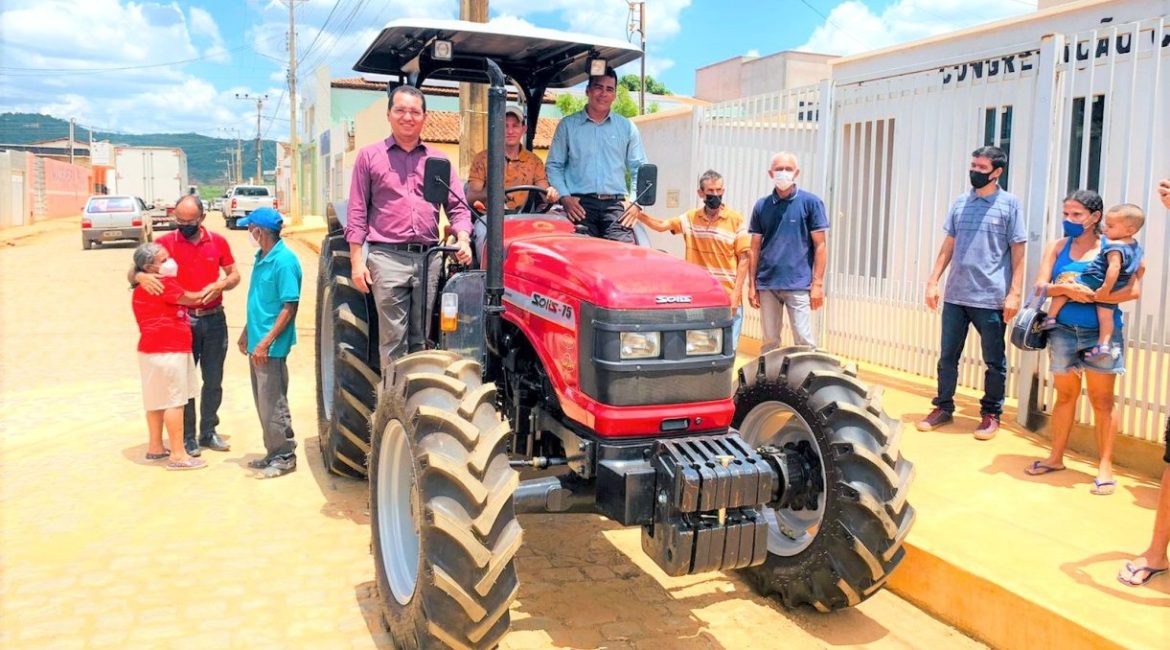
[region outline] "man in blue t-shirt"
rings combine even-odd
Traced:
[[[248,228],[250,241],[257,249],[247,299],[247,322],[238,342],[241,353],[249,355],[252,390],[262,428],[266,453],[263,458],[249,462],[249,467],[260,470],[262,478],[276,477],[294,471],[296,466],[295,442],[287,396],[288,388],[287,357],[296,341],[295,321],[301,290],[302,270],[296,255],[286,247],[281,237],[282,217],[275,209],[262,208],[250,214],[238,223]]]
[[[944,224],[945,237],[926,287],[926,303],[931,310],[938,309],[940,300],[939,283],[945,270],[950,266],[942,308],[941,349],[937,370],[938,386],[931,413],[916,424],[919,431],[929,431],[952,421],[959,363],[969,327],[974,326],[980,337],[983,361],[986,365],[980,423],[974,433],[976,440],[991,440],[998,430],[1004,402],[1007,371],[1005,343],[1006,325],[1018,313],[1024,272],[1024,252],[1027,233],[1018,198],[998,188],[1007,162],[1006,154],[999,148],[986,146],[973,151],[968,177],[973,189],[957,198],[950,210]]]
[[[782,152],[774,155],[771,161],[769,174],[775,187],[774,191],[757,201],[751,214],[748,230],[751,237],[749,264],[749,302],[760,310],[762,331],[762,353],[778,348],[785,307],[788,312],[795,344],[816,347],[812,324],[812,312],[824,304],[824,277],[828,256],[826,238],[829,225],[823,201],[815,195],[797,187],[796,180],[800,174],[797,158],[792,153]]]

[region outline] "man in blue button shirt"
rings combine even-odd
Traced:
[[[586,90],[587,104],[582,111],[563,117],[558,124],[545,163],[549,181],[561,196],[560,200],[570,220],[578,224],[578,231],[597,237],[634,243],[632,225],[638,218],[640,210],[626,201],[628,171],[630,179],[636,179],[638,171],[646,159],[639,133],[632,121],[610,110],[617,96],[617,76],[612,68],[607,68],[605,75],[591,77]]]
[[[812,324],[812,313],[824,304],[824,275],[827,264],[827,234],[829,224],[823,201],[813,193],[797,188],[796,181],[800,173],[796,156],[785,151],[774,155],[768,172],[775,187],[774,191],[756,202],[749,223],[748,231],[751,236],[751,247],[749,259],[749,302],[761,311],[762,353],[778,347],[785,308],[789,314],[795,344],[816,347]]]
[[[1007,163],[1006,154],[999,148],[987,146],[973,151],[969,172],[972,189],[956,199],[944,223],[945,236],[926,287],[926,303],[931,310],[938,309],[940,300],[939,283],[944,272],[950,266],[942,309],[941,351],[937,369],[938,387],[932,412],[915,426],[922,431],[929,431],[952,421],[959,363],[969,327],[973,326],[979,334],[985,367],[984,395],[980,403],[981,420],[973,435],[977,440],[991,440],[997,433],[1004,403],[1007,369],[1005,345],[1006,325],[1018,313],[1024,272],[1024,256],[1027,233],[1018,198],[998,187]]]
[[[241,353],[249,355],[252,390],[262,429],[266,453],[263,458],[249,462],[249,467],[260,470],[262,478],[276,477],[294,471],[296,466],[295,442],[287,396],[288,388],[287,356],[296,342],[295,319],[300,297],[302,270],[296,255],[286,247],[281,238],[282,217],[275,209],[262,208],[250,214],[238,223],[248,228],[250,241],[257,249],[247,299],[247,322],[238,342]]]

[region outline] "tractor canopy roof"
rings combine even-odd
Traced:
[[[635,60],[642,55],[639,48],[620,40],[538,28],[504,28],[490,24],[452,20],[402,19],[389,22],[354,65],[355,71],[407,77],[412,85],[419,85],[426,79],[479,83],[486,81],[482,60],[489,57],[498,64],[504,73],[526,90],[574,86],[588,80],[591,60],[602,59],[613,69]]]

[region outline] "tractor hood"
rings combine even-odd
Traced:
[[[559,291],[602,308],[628,310],[729,307],[730,299],[718,282],[703,268],[654,249],[578,235],[550,235],[511,242],[506,251],[504,270],[505,276],[519,277]]]

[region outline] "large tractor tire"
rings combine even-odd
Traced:
[[[513,560],[523,536],[514,512],[512,499],[520,477],[510,466],[506,448],[511,428],[496,412],[494,384],[482,384],[480,364],[445,351],[427,351],[408,355],[395,362],[393,387],[382,392],[375,416],[370,467],[370,507],[376,578],[384,616],[396,648],[494,648],[510,627],[509,608],[517,593],[519,583]]]
[[[370,310],[371,301],[354,287],[351,278],[348,245],[341,235],[329,235],[322,241],[318,275],[316,327],[317,352],[316,357],[318,421],[319,440],[324,466],[334,474],[359,478],[366,477],[370,435],[370,424],[376,403],[380,366],[376,346],[371,346],[371,338],[376,339],[376,318]]]
[[[777,594],[788,607],[809,605],[823,612],[854,606],[879,591],[905,555],[903,543],[915,519],[915,511],[907,502],[907,492],[915,473],[912,464],[900,455],[901,424],[882,410],[879,391],[872,391],[856,379],[856,373],[827,354],[800,347],[772,351],[743,366],[739,371],[733,425],[753,448],[766,445],[805,453],[818,488],[801,504],[764,511],[769,523],[768,556],[764,564],[743,571],[763,595]]]

